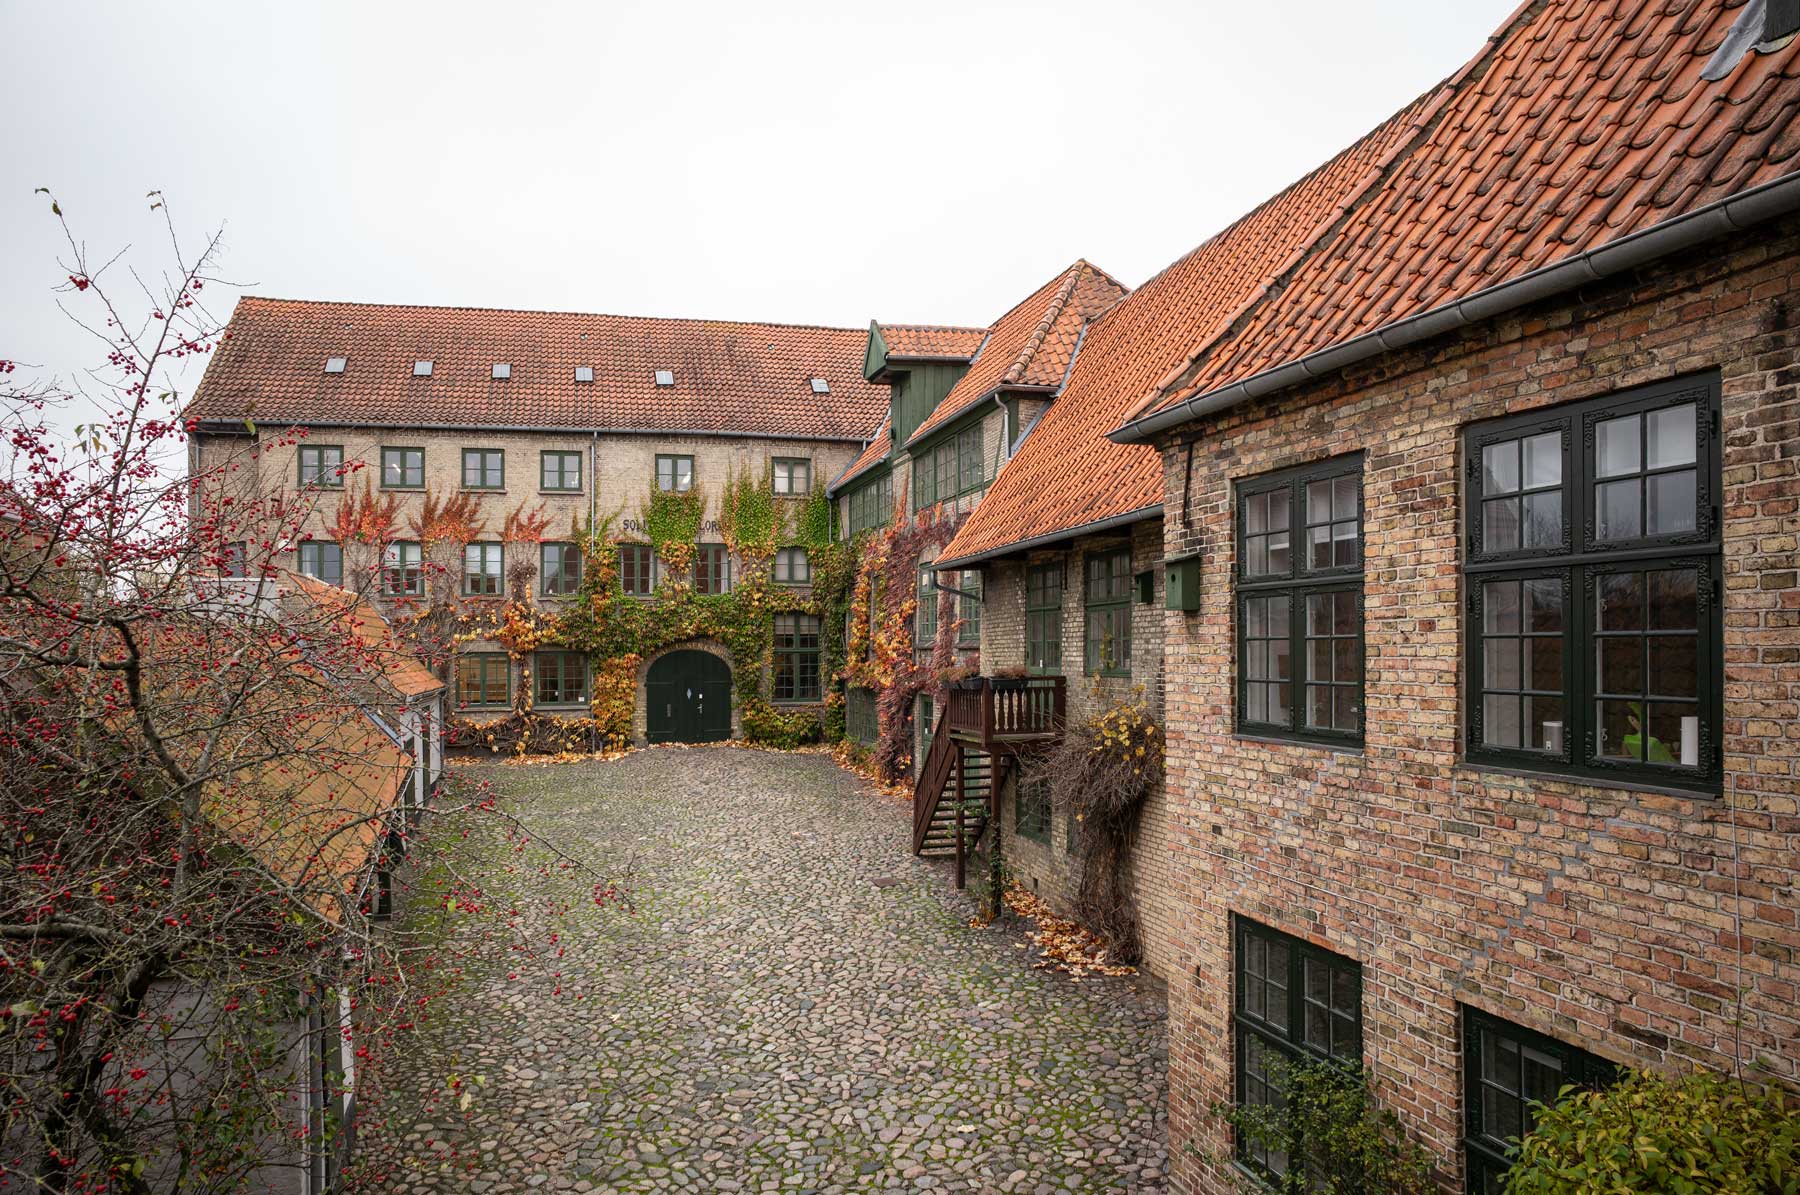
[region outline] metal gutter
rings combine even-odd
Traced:
[[[925,430],[916,430],[913,435],[901,448],[910,453],[914,448],[946,437],[950,430],[967,421],[967,416],[978,409],[988,400],[1005,393],[1040,394],[1054,397],[1058,392],[1058,387],[1044,384],[1002,384],[996,385],[973,400],[964,408],[937,425]]]
[[[956,569],[1088,534],[1093,534],[1160,516],[1163,510],[1162,503],[1157,503],[1146,507],[1022,540],[980,553],[931,562],[932,569]]]
[[[307,420],[254,420],[254,416],[239,420],[207,419],[201,421],[200,430],[206,434],[251,434],[245,423],[253,421],[269,428],[294,427],[418,431],[474,431],[581,436],[598,435],[687,436],[721,438],[745,438],[782,441],[867,444],[856,435],[835,436],[808,434],[785,435],[751,431],[726,431],[714,429],[571,427],[519,425],[404,423],[374,423]]]
[[[1256,374],[1241,381],[1190,398],[1166,410],[1143,416],[1107,433],[1109,439],[1122,444],[1143,443],[1162,431],[1323,377],[1375,357],[1514,311],[1531,303],[1568,293],[1587,283],[1609,278],[1722,236],[1800,211],[1800,173],[1792,173],[1560,261]]]

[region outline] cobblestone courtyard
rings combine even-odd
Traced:
[[[635,910],[593,907],[588,878],[565,880],[575,910],[566,934],[565,993],[509,979],[502,964],[469,979],[407,1049],[414,1062],[360,1127],[363,1153],[398,1160],[382,1190],[664,1192],[1162,1191],[1165,1166],[1165,1028],[1161,998],[1144,979],[1080,979],[1036,969],[1016,930],[971,929],[941,866],[909,856],[907,806],[869,791],[825,757],[717,748],[644,750],[617,762],[458,770],[459,776],[491,775],[508,807],[538,832],[612,874],[631,861]],[[507,852],[490,830],[458,845],[469,870],[490,872]],[[443,1097],[448,1074],[483,1077],[466,1115]]]

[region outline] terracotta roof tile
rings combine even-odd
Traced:
[[[1076,261],[994,322],[970,368],[914,432],[908,443],[915,444],[998,389],[1011,386],[1055,388],[1063,382],[1085,326],[1115,304],[1128,288],[1085,260]]]
[[[379,679],[401,697],[409,698],[447,687],[394,634],[388,622],[366,597],[295,572],[285,572],[282,579],[333,621],[341,620],[369,651],[366,661],[371,668],[379,669]]]
[[[884,416],[875,435],[855,460],[836,478],[831,481],[827,487],[828,493],[835,495],[844,484],[868,471],[887,459],[891,449],[891,427],[889,418]]]
[[[1730,0],[1565,0],[1523,8],[1446,87],[1418,137],[1331,235],[1324,236],[1271,296],[1201,346],[1190,362],[1146,396],[1145,410],[1215,390],[1569,258],[1792,172],[1800,145],[1800,40],[1767,54],[1748,53],[1723,80],[1707,82],[1700,72],[1744,9]]]
[[[1419,100],[1341,154],[1186,255],[1114,305],[1090,326],[1062,392],[1032,429],[940,558],[949,561],[996,554],[1014,545],[1138,511],[1153,513],[1163,500],[1163,479],[1158,452],[1145,446],[1116,444],[1106,437],[1147,390],[1187,363],[1195,345],[1217,334],[1264,293],[1266,281],[1291,263],[1373,179],[1378,166],[1411,136],[1429,102]]]
[[[965,360],[974,356],[987,333],[987,329],[937,325],[921,325],[877,323],[890,358],[958,359]]]
[[[300,301],[247,297],[239,301],[225,339],[211,362],[188,414],[206,420],[276,423],[547,427],[610,430],[689,431],[862,440],[888,403],[888,392],[860,376],[867,330],[584,314]],[[433,361],[431,376],[413,377],[414,360]],[[511,364],[510,380],[491,378],[494,363]],[[324,372],[330,357],[347,358],[343,373]],[[674,386],[655,385],[656,370],[672,370]],[[592,366],[594,381],[576,382],[576,366]],[[826,379],[829,393],[814,393],[814,377]]]

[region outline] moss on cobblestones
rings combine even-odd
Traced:
[[[1082,980],[1035,970],[1011,933],[968,928],[969,909],[936,866],[906,854],[907,809],[865,790],[823,757],[716,749],[642,752],[612,763],[491,769],[507,809],[608,875],[632,868],[635,912],[577,902],[561,927],[570,985],[559,998],[541,980],[508,982],[504,968],[480,965],[424,1028],[410,1068],[390,1078],[390,1096],[362,1127],[362,1148],[374,1157],[405,1160],[384,1191],[761,1191],[770,1183],[798,1192],[1162,1190],[1165,1155],[1162,1087],[1166,1052],[1161,1004],[1138,980]],[[477,832],[459,847],[459,866],[482,873],[497,897],[534,882],[505,872],[506,844]],[[449,1069],[488,1077],[466,1116],[430,1103]],[[457,944],[456,919],[417,907],[405,915]]]

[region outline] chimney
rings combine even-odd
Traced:
[[[1762,40],[1764,44],[1779,41],[1790,37],[1800,31],[1800,0],[1765,0],[1765,7]]]

